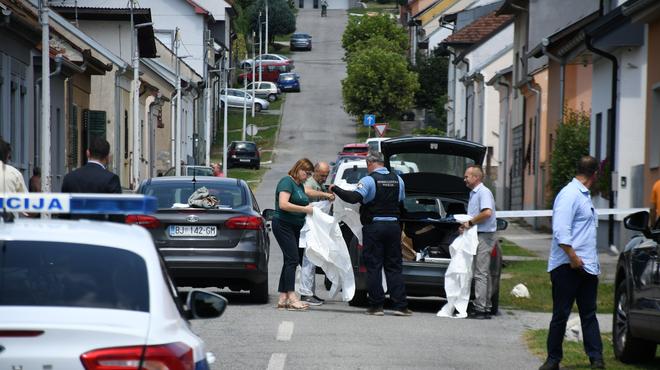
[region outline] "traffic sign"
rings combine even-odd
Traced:
[[[375,115],[371,114],[365,114],[364,117],[363,124],[368,127],[373,126],[375,123]]]
[[[375,124],[374,127],[379,137],[384,137],[384,135],[388,127],[388,124],[386,123],[377,123],[379,124]]]
[[[252,136],[256,135],[257,134],[259,130],[258,126],[257,126],[253,124],[250,124],[246,126],[246,134]]]

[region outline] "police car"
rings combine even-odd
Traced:
[[[185,307],[179,303],[179,298],[149,233],[141,227],[100,221],[17,218],[11,222],[0,221],[0,369],[196,369],[208,369],[214,355],[205,352],[203,341],[191,331],[187,319],[220,317],[228,302],[221,296],[200,290],[189,291]],[[41,194],[0,194],[0,206],[4,216],[24,212],[103,214],[153,213],[156,208],[156,198],[133,195]]]

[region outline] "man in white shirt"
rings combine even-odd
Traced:
[[[10,155],[10,145],[0,138],[0,192],[5,193],[23,193],[27,192],[27,188],[23,176],[20,171],[7,163]]]
[[[473,218],[461,226],[463,231],[476,225],[479,243],[474,261],[474,276],[475,294],[474,307],[475,313],[470,317],[477,319],[490,319],[492,284],[490,273],[490,256],[496,240],[495,233],[497,226],[495,211],[495,201],[492,192],[482,183],[484,175],[482,168],[476,164],[467,168],[464,175],[464,181],[471,190],[468,206],[468,215]]]

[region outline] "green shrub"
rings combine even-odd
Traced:
[[[551,207],[554,199],[559,192],[575,175],[577,160],[582,156],[589,154],[590,118],[590,112],[567,109],[564,115],[562,124],[557,128],[555,145],[553,149],[551,160],[551,185],[553,193],[553,197],[549,200]]]

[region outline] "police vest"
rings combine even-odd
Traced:
[[[373,178],[376,186],[376,190],[374,199],[360,207],[360,220],[363,225],[370,224],[374,217],[393,217],[398,218],[400,214],[399,201],[399,180],[397,175],[393,173],[383,174],[377,172],[373,172],[368,175]]]

